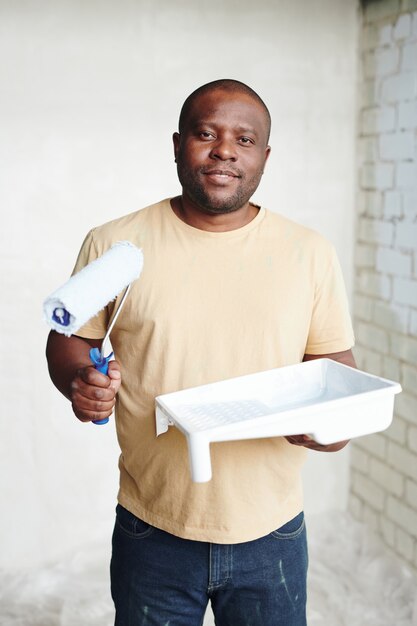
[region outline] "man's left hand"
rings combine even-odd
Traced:
[[[342,441],[327,445],[322,445],[313,440],[310,436],[305,434],[301,435],[297,435],[287,436],[286,438],[291,444],[305,447],[313,450],[327,452],[337,452],[346,446],[349,440]],[[303,358],[303,362],[314,360],[320,358],[328,358],[334,360],[351,367],[357,367],[351,350],[347,350],[340,352],[327,354],[315,355],[305,354]]]
[[[322,445],[318,443],[308,435],[293,435],[285,437],[290,444],[296,445],[305,447],[313,450],[325,452],[336,452],[340,450],[346,446],[349,440],[342,441],[327,445]]]

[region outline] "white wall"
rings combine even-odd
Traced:
[[[0,441],[3,470],[1,474],[0,566],[34,565],[55,558],[110,531],[117,487],[117,449],[113,426],[100,428],[80,424],[48,379],[43,351],[47,330],[40,315],[44,297],[67,278],[84,235],[90,227],[179,191],[170,142],[185,95],[202,83],[221,77],[237,78],[253,86],[270,106],[273,119],[272,156],[256,199],[272,209],[319,229],[336,244],[349,287],[351,280],[354,172],[354,130],[357,18],[356,0],[259,0],[255,4],[246,0],[151,0],[27,1],[0,0],[0,177],[0,207],[6,221],[0,231],[3,305],[0,310],[1,344],[3,348],[0,394],[2,399]],[[344,506],[348,489],[347,452],[330,458],[311,454],[306,481],[307,509],[314,512]]]
[[[390,428],[382,433],[358,439],[352,446],[352,484],[350,507],[357,518],[365,521],[382,535],[387,545],[417,572],[417,158],[417,0],[403,0],[402,5],[387,1],[369,4],[364,12],[364,25],[362,35],[362,98],[360,104],[361,123],[359,131],[360,164],[355,294],[355,327],[358,345],[356,352],[359,366],[378,375],[400,381],[403,390],[395,401],[395,418]]]

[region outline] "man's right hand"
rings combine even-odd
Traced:
[[[77,371],[70,385],[70,399],[73,411],[76,416],[80,421],[85,422],[101,420],[110,416],[113,411],[116,399],[116,395],[120,387],[121,379],[120,364],[116,361],[109,361],[108,376],[99,372],[92,366],[80,367]]]
[[[71,401],[74,413],[81,422],[97,421],[106,418],[112,413],[115,403],[115,398],[121,383],[120,364],[116,361],[109,361],[108,376],[98,372],[92,364],[89,354],[91,347],[100,347],[102,339],[86,339],[75,336],[67,337],[52,330],[48,337],[46,353],[50,375],[53,382],[62,394]]]

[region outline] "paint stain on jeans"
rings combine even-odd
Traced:
[[[291,596],[289,591],[284,573],[283,568],[282,560],[279,560],[280,581],[280,582],[284,587],[293,609],[295,609],[295,607]]]

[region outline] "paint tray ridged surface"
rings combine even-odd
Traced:
[[[319,443],[324,445],[384,430],[390,425],[393,416],[394,396],[402,390],[398,383],[366,373],[328,359],[318,359],[303,363],[222,381],[158,396],[156,400],[156,425],[157,435],[162,435],[172,424],[185,434],[187,440],[192,480],[196,482],[205,482],[211,479],[210,442],[304,434],[309,434]]]

